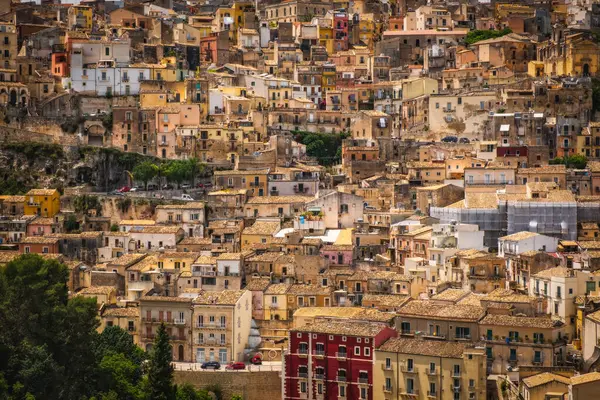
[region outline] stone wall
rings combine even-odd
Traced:
[[[188,383],[197,388],[204,388],[210,385],[218,385],[223,391],[223,399],[230,399],[234,394],[241,395],[244,400],[261,400],[270,399],[274,400],[282,398],[280,373],[272,371],[249,372],[235,371],[175,371],[174,374],[175,383],[179,384]]]

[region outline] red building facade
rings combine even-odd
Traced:
[[[375,349],[389,338],[397,336],[397,332],[387,325],[369,322],[341,321],[330,321],[322,320],[309,325],[291,330],[289,334],[288,349],[284,364],[284,391],[283,398],[287,400],[308,398],[326,400],[339,398],[373,400],[373,364]]]

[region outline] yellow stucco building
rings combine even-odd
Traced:
[[[60,195],[57,189],[32,189],[25,195],[24,214],[27,215],[36,215],[44,217],[53,217],[60,212]]]

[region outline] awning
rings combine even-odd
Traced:
[[[508,132],[510,128],[510,125],[506,124],[502,124],[504,125],[501,125],[500,130],[502,132]]]

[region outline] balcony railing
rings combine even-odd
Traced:
[[[412,390],[404,392],[400,395],[405,396],[418,397],[419,395],[419,390],[417,389],[412,389]]]
[[[382,370],[388,371],[392,371],[393,370],[393,366],[392,364],[388,365],[384,364],[381,364]]]
[[[346,359],[347,357],[347,352],[336,352],[336,358],[341,359]]]
[[[393,389],[392,386],[389,386],[383,385],[383,392],[386,393],[391,393]]]
[[[315,350],[314,353],[317,356],[325,356],[325,351],[323,350]]]
[[[401,366],[400,369],[403,373],[417,373],[417,371],[415,367]]]
[[[346,376],[336,376],[336,381],[341,382],[346,382],[347,380]]]
[[[325,379],[325,375],[323,374],[315,374],[315,379],[319,380],[323,380]]]
[[[358,378],[358,383],[361,384],[368,384],[369,382],[368,378]]]

